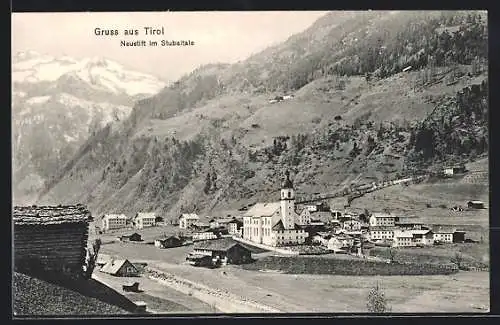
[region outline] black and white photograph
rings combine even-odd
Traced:
[[[20,318],[161,315],[278,314],[311,313],[353,314],[490,313],[488,11],[394,11],[362,10],[352,11],[30,12],[12,13],[11,94],[12,206],[12,316]]]

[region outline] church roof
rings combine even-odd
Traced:
[[[263,217],[271,216],[281,207],[281,203],[279,202],[273,202],[269,203],[257,203],[245,213],[245,216],[265,216]]]

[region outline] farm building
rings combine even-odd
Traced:
[[[461,243],[465,242],[465,231],[460,231],[458,230],[453,233],[453,240],[452,238],[453,243]]]
[[[144,213],[140,212],[135,215],[133,220],[134,224],[137,229],[142,229],[142,228],[155,226],[156,222],[156,217],[155,213]]]
[[[101,272],[113,275],[115,276],[128,277],[138,276],[138,271],[136,267],[132,263],[126,259],[122,260],[111,260],[103,266],[100,270]]]
[[[455,233],[456,229],[450,227],[442,226],[434,226],[432,230],[433,230],[433,237],[434,241],[436,241],[446,243],[452,243],[453,241],[453,234]]]
[[[485,207],[484,202],[476,200],[472,201],[469,201],[467,204],[468,208],[471,209],[484,209]]]
[[[102,221],[102,229],[106,231],[108,230],[124,228],[127,226],[127,217],[123,214],[107,214],[103,216]]]
[[[91,214],[84,205],[69,205],[67,206],[38,206],[14,207],[13,213],[14,233],[14,259],[15,269],[27,273],[59,272],[74,277],[79,277],[82,273],[82,269],[85,263],[89,223],[92,219]]]
[[[127,235],[123,235],[119,237],[119,240],[122,241],[133,241],[137,242],[142,241],[142,239],[141,235],[137,233],[132,233],[134,234]]]
[[[183,241],[180,237],[176,236],[171,236],[167,237],[163,237],[155,240],[154,243],[155,247],[162,248],[169,248],[178,247],[183,245]]]
[[[194,223],[199,221],[199,216],[193,213],[189,214],[182,214],[179,218],[179,228],[183,229],[187,229]]]
[[[467,172],[466,168],[464,165],[461,165],[457,166],[452,166],[443,168],[443,174],[446,176],[452,176],[458,174],[462,174],[466,172]]]
[[[251,251],[236,241],[230,238],[224,238],[218,240],[206,241],[195,244],[193,253],[197,255],[205,255],[210,256],[214,259],[218,259],[224,264],[240,264],[249,262],[252,260],[251,255]]]

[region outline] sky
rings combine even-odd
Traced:
[[[203,64],[212,63],[234,63],[262,50],[269,46],[285,41],[289,37],[308,28],[313,22],[326,13],[319,11],[273,11],[268,12],[128,12],[101,13],[95,12],[81,13],[12,13],[12,52],[31,50],[57,57],[65,55],[79,59],[89,57],[103,57],[118,62],[131,69],[154,75],[168,81],[173,81]],[[176,40],[194,41],[194,46],[169,46],[125,47],[120,45],[122,40],[131,42],[139,40],[157,41],[160,46],[161,40]],[[165,35],[145,35],[145,27],[163,27]],[[95,35],[95,28],[103,30],[118,30],[119,35]],[[139,30],[140,36],[124,35],[124,29]]]

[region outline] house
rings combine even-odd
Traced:
[[[213,218],[211,219],[210,219],[208,223],[209,223],[209,227],[213,229],[214,228],[219,228],[220,226],[220,224],[218,220]]]
[[[170,236],[168,237],[164,237],[156,239],[154,242],[155,247],[162,248],[170,248],[182,246],[184,242],[180,237],[176,236]]]
[[[433,228],[433,237],[434,241],[436,241],[444,243],[453,243],[453,234],[455,233],[455,229],[454,228],[437,226]]]
[[[412,233],[413,237],[413,242],[417,245],[422,245],[426,246],[429,245],[433,245],[434,241],[434,237],[432,231],[428,229],[423,230],[421,229],[413,229],[409,231]]]
[[[329,233],[325,232],[319,232],[312,236],[311,235],[312,239],[313,240],[311,240],[313,244],[319,244],[325,246],[329,245],[328,244],[328,242],[332,237],[333,236]]]
[[[200,242],[195,244],[193,254],[197,256],[203,256],[203,255],[212,257],[212,259],[218,260],[223,264],[240,264],[247,263],[252,261],[251,254],[250,250],[231,238],[217,239],[219,240],[206,241]]]
[[[141,235],[137,233],[132,233],[134,234],[127,235],[123,235],[119,237],[119,240],[122,241],[133,241],[137,242],[142,241],[142,239]]]
[[[342,216],[342,212],[341,212],[337,210],[331,210],[331,217],[332,215],[333,219],[337,220],[338,219]]]
[[[243,219],[243,238],[253,242],[271,246],[298,245],[304,243],[308,235],[303,228],[298,225],[298,215],[295,209],[295,194],[292,182],[288,170],[285,174],[286,178],[281,185],[280,198],[280,202],[262,203],[257,203],[249,210],[245,214]]]
[[[380,240],[392,240],[394,237],[394,230],[395,229],[386,227],[378,226],[374,226],[376,227],[371,227],[369,233],[369,237],[371,241]]]
[[[342,229],[350,231],[360,231],[361,229],[362,224],[360,221],[356,220],[346,220],[346,221],[342,223]]]
[[[411,70],[412,68],[412,66],[408,66],[406,67],[401,71],[403,72],[407,72]]]
[[[156,217],[155,213],[144,213],[140,212],[135,215],[135,216],[133,220],[134,224],[137,229],[142,229],[146,227],[150,227],[155,226],[156,222]]]
[[[182,214],[179,218],[179,228],[183,229],[187,229],[194,223],[198,221],[199,221],[199,216],[193,213],[189,214]]]
[[[347,250],[351,248],[354,244],[354,238],[353,238],[349,236],[344,236],[341,235],[337,236],[332,236],[328,241],[327,248],[330,250],[336,251],[343,250]]]
[[[227,225],[229,235],[230,234],[235,235],[242,236],[243,226],[243,221],[235,218],[233,218]]]
[[[456,166],[452,166],[443,168],[443,174],[446,176],[452,176],[458,174],[462,174],[467,172],[465,165],[460,165]]]
[[[101,268],[100,271],[114,276],[127,277],[132,277],[140,275],[137,269],[131,262],[126,259],[116,260],[112,259]]]
[[[90,211],[84,205],[38,206],[15,206],[12,213],[14,265],[15,270],[27,274],[33,274],[49,272],[53,274],[61,274],[77,278],[82,276],[82,270],[85,263],[89,224],[92,219]]]
[[[206,230],[210,229],[210,227],[209,223],[197,221],[189,225],[188,229],[192,231],[193,231],[197,232]]]
[[[207,240],[216,239],[219,237],[212,231],[201,231],[199,232],[194,232],[192,235],[192,240],[194,241]]]
[[[484,203],[481,201],[475,200],[467,202],[467,205],[469,209],[484,209],[485,207]]]
[[[127,226],[127,219],[126,215],[122,214],[105,214],[101,220],[102,224],[102,230],[108,231],[108,230],[124,228]]]
[[[413,240],[413,235],[410,231],[402,230],[395,230],[393,233],[393,246],[398,247],[408,247],[415,246],[415,242]]]
[[[298,215],[297,220],[297,224],[300,225],[308,225],[311,221],[311,210],[306,207],[302,209]],[[316,211],[315,209],[314,211]]]
[[[318,211],[318,206],[316,205],[305,205],[304,208],[305,209],[309,211],[310,212],[314,212]]]
[[[386,227],[394,227],[395,225],[396,219],[397,217],[387,213],[374,213],[370,216],[369,221],[370,227],[375,227],[379,226]]]

